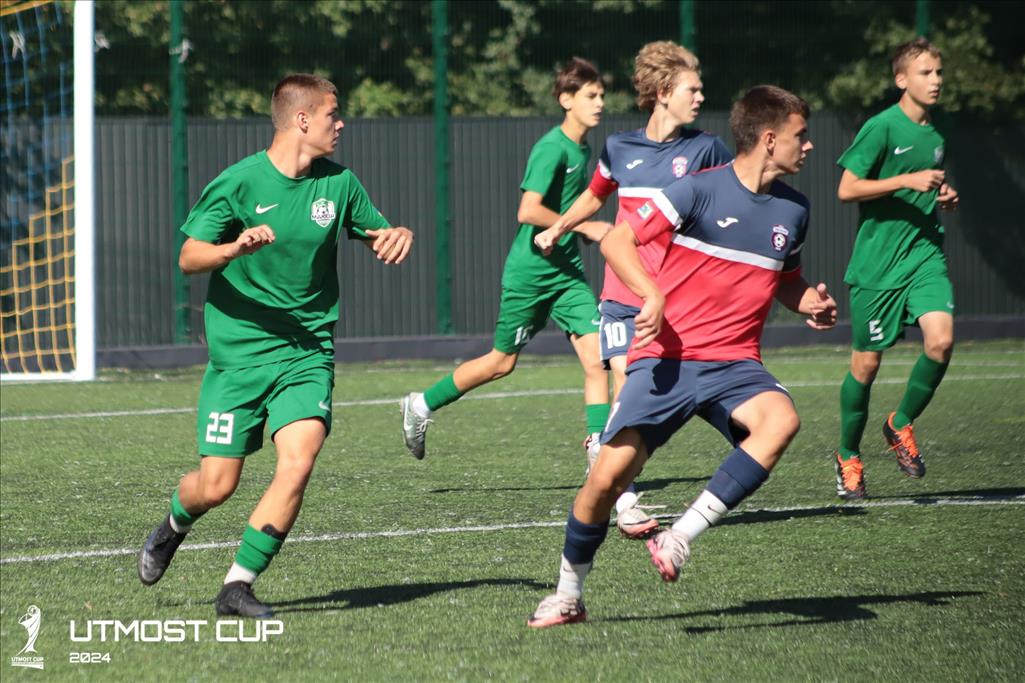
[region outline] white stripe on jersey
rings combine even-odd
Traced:
[[[618,194],[620,197],[639,198],[649,199],[654,197],[661,192],[661,188],[645,187],[625,187],[620,185],[618,189]]]
[[[781,271],[783,266],[781,261],[753,253],[736,250],[703,242],[692,237],[678,234],[674,236],[673,241],[680,245],[716,258],[745,264],[773,271]]]
[[[598,165],[598,169],[601,176],[607,180],[612,180],[612,175],[610,169],[599,159]]]
[[[668,198],[659,190],[652,198],[654,204],[668,221],[675,227],[679,227],[682,220],[675,208]]]

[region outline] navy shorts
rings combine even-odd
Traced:
[[[754,396],[769,391],[790,394],[761,363],[751,360],[712,362],[651,358],[643,358],[628,365],[626,382],[613,409],[600,441],[603,445],[625,428],[637,429],[651,454],[662,445],[694,415],[698,415],[718,430],[734,447],[747,435],[740,427],[731,425],[730,416],[737,407]]]
[[[635,316],[640,312],[640,308],[623,304],[612,300],[604,300],[599,303],[600,321],[599,331],[600,339],[600,357],[606,370],[609,369],[609,360],[613,357],[627,354],[635,334]]]

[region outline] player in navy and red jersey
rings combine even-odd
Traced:
[[[563,234],[594,215],[614,192],[618,198],[617,224],[661,190],[688,173],[730,162],[733,156],[716,135],[684,127],[694,122],[704,101],[699,61],[690,51],[672,42],[660,41],[644,45],[635,59],[634,83],[639,107],[651,113],[646,127],[636,130],[616,133],[608,138],[588,188],[550,229],[535,235],[535,243],[544,250],[549,250]],[[626,379],[626,355],[634,335],[634,319],[640,310],[641,302],[606,264],[601,300],[599,336],[602,360],[613,375],[613,401]],[[618,528],[626,537],[645,538],[658,530],[658,522],[637,507],[638,498],[632,484],[616,502]],[[669,242],[668,235],[639,247],[640,256],[649,274],[657,272]],[[589,465],[596,459],[600,447],[599,434],[592,434],[587,441]]]
[[[779,180],[782,175],[798,173],[812,145],[807,134],[808,103],[775,86],[757,86],[734,105],[730,120],[738,154],[734,163],[687,176],[645,202],[604,238],[601,250],[614,271],[642,301],[625,383],[606,427],[597,464],[576,497],[568,519],[557,592],[543,600],[527,624],[540,628],[585,620],[581,586],[606,535],[612,503],[637,474],[649,456],[696,414],[723,433],[733,447],[702,493],[676,523],[647,541],[652,560],[665,581],[675,581],[695,538],[760,487],[800,426],[790,394],[760,363],[760,336],[773,299],[809,317],[808,325],[817,330],[834,326],[837,307],[823,283],[811,288],[801,274],[800,255],[808,225],[808,199]],[[637,248],[668,236],[673,241],[654,280],[644,266]]]

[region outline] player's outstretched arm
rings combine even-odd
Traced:
[[[398,264],[404,261],[411,249],[414,239],[414,233],[408,228],[398,226],[396,227],[373,230],[366,230],[365,234],[373,241],[368,244],[378,259],[389,265]]]
[[[868,201],[892,194],[900,189],[908,189],[919,192],[928,192],[941,187],[945,179],[945,172],[941,170],[925,170],[876,180],[860,178],[846,168],[842,175],[837,194],[841,202],[862,201]]]
[[[820,283],[814,287],[810,286],[803,278],[798,277],[792,280],[781,282],[776,294],[776,298],[789,309],[809,316],[805,323],[810,327],[817,330],[823,330],[831,328],[836,324],[837,316],[837,304],[829,293],[826,284]]]
[[[568,210],[545,230],[536,234],[534,238],[535,245],[539,247],[545,255],[549,254],[553,246],[563,235],[572,230],[583,234],[594,241],[600,241],[601,237],[596,239],[589,234],[587,224],[583,223],[601,209],[605,202],[606,198],[599,198],[588,188],[577,198]]]
[[[635,335],[634,348],[643,348],[657,337],[661,328],[665,304],[664,296],[643,266],[637,250],[638,240],[635,232],[628,222],[622,222],[610,231],[601,242],[601,251],[612,270],[630,289],[644,301],[641,310],[635,318]]]
[[[189,275],[213,271],[226,265],[236,258],[250,254],[275,241],[273,230],[267,225],[259,225],[244,230],[235,241],[224,244],[215,244],[192,238],[187,238],[181,250],[179,258],[179,266],[183,273]]]

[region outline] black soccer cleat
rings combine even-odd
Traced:
[[[894,453],[899,469],[907,476],[913,478],[925,477],[926,469],[915,439],[912,425],[909,424],[898,430],[893,425],[894,412],[890,414],[884,423],[882,431],[885,439]]]
[[[178,533],[171,527],[169,515],[148,537],[138,556],[137,566],[139,578],[144,585],[152,585],[159,581],[168,567],[178,547],[186,537],[186,533]]]
[[[251,584],[241,581],[235,581],[224,584],[216,600],[216,613],[221,616],[239,616],[258,619],[269,618],[273,617],[273,611],[269,606],[259,601],[253,593]]]

